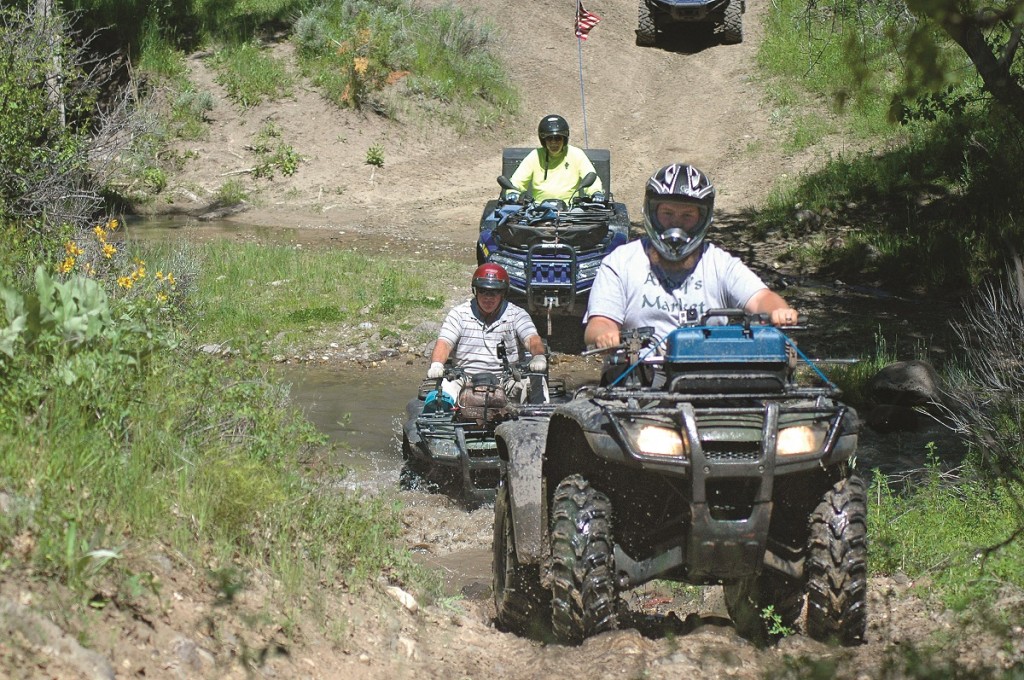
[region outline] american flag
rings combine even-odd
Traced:
[[[577,9],[575,29],[576,36],[580,39],[586,40],[589,32],[602,18],[597,15],[584,9],[582,2],[577,2]]]

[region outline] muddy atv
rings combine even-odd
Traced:
[[[745,0],[638,0],[638,26],[636,30],[636,44],[640,46],[652,46],[656,44],[659,36],[670,27],[686,24],[705,24],[711,26],[723,44],[740,44],[743,40],[743,14],[745,10]]]
[[[572,643],[619,626],[626,613],[620,594],[657,578],[697,585],[723,585],[728,611],[739,633],[760,644],[771,640],[771,630],[798,629],[806,600],[805,631],[814,639],[853,644],[863,641],[866,627],[866,495],[864,482],[851,470],[859,433],[858,415],[838,400],[838,390],[819,373],[816,383],[801,387],[795,379],[795,347],[781,331],[739,310],[714,310],[656,342],[647,328],[623,333],[623,344],[607,360],[601,386],[585,387],[550,413],[507,421],[496,429],[497,452],[505,464],[495,503],[493,591],[499,627],[521,634],[550,630],[560,642]]]
[[[509,299],[525,308],[532,314],[546,316],[547,337],[552,336],[552,315],[571,317],[576,325],[581,320],[596,273],[604,257],[629,239],[629,218],[625,204],[614,202],[610,189],[610,159],[607,149],[585,149],[598,172],[583,178],[579,192],[568,203],[558,200],[535,202],[527,195],[516,201],[507,200],[507,191],[516,189],[508,179],[532,148],[506,148],[503,152],[503,174],[498,177],[500,196],[486,204],[481,218],[477,250],[477,263],[493,262],[503,266],[510,276]],[[586,196],[585,189],[593,185],[598,176],[601,180],[605,198],[595,201]]]
[[[498,458],[494,442],[494,432],[497,425],[515,415],[529,416],[550,411],[551,403],[566,400],[564,380],[548,378],[547,373],[530,372],[527,358],[513,366],[505,361],[505,369],[499,374],[484,373],[468,376],[449,364],[442,379],[422,381],[416,396],[408,402],[402,440],[403,467],[400,474],[400,483],[403,489],[421,489],[443,492],[471,508],[493,501],[503,462]],[[530,386],[526,403],[512,403],[502,386],[510,375],[518,380],[524,377]],[[442,391],[443,380],[465,379],[465,384],[456,400]]]

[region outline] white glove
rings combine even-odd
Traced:
[[[428,370],[427,375],[427,379],[435,379],[442,378],[444,374],[444,364],[440,362],[432,362]]]
[[[545,355],[537,355],[532,357],[529,363],[529,369],[531,372],[540,373],[545,371],[547,367],[547,361]]]

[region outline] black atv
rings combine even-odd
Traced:
[[[795,629],[807,600],[806,632],[815,639],[854,644],[863,641],[866,627],[866,494],[864,482],[851,471],[860,425],[855,411],[838,401],[838,390],[819,373],[816,385],[796,385],[796,348],[781,331],[738,309],[713,310],[655,342],[650,328],[623,333],[624,343],[608,358],[601,386],[585,387],[549,414],[507,421],[496,429],[497,450],[506,464],[495,502],[493,589],[499,627],[521,634],[535,634],[549,622],[556,639],[569,644],[617,627],[625,613],[618,594],[655,579],[724,586],[727,608],[740,634],[760,643],[769,641],[769,630]]]
[[[470,507],[493,501],[503,462],[498,458],[494,443],[494,427],[516,414],[528,416],[551,411],[551,401],[565,401],[567,397],[562,379],[549,379],[546,373],[529,372],[529,357],[513,365],[507,361],[503,346],[498,347],[504,367],[500,374],[483,373],[470,376],[448,364],[443,378],[422,381],[416,396],[407,403],[402,445],[403,464],[400,481],[401,487],[435,490],[448,494]],[[503,386],[508,377],[525,380],[529,385],[526,403],[511,403]],[[442,391],[443,380],[460,380],[465,383],[456,400]]]

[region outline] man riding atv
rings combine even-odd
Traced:
[[[773,325],[791,325],[797,323],[797,314],[781,296],[771,290],[740,260],[704,239],[713,220],[715,188],[703,172],[688,164],[674,163],[661,168],[647,181],[643,207],[645,238],[621,246],[604,259],[594,281],[586,317],[585,342],[600,349],[617,346],[620,342],[620,330],[653,326],[657,337],[662,339],[673,329],[713,308],[741,308],[750,313],[767,313]]]
[[[533,355],[529,365],[530,371],[543,372],[547,367],[546,348],[530,315],[520,307],[505,300],[509,285],[509,276],[505,269],[498,264],[484,263],[477,268],[472,277],[473,298],[451,309],[442,326],[431,356],[431,364],[427,373],[427,379],[441,379],[445,373],[444,365],[453,351],[455,367],[468,376],[483,373],[500,374],[503,367],[503,358],[499,356],[499,344],[505,347],[507,361],[514,364],[519,358],[519,342]],[[527,397],[527,386],[511,380],[504,387],[507,394],[513,401],[524,402]],[[443,381],[442,390],[456,401],[465,379]]]
[[[582,178],[591,173],[596,173],[594,165],[583,150],[569,144],[570,129],[566,120],[561,116],[552,114],[544,117],[538,125],[538,136],[541,146],[529,153],[510,178],[517,191],[506,193],[505,200],[511,202],[519,201],[520,193],[528,192],[537,203],[550,199],[557,199],[568,203],[579,192]],[[604,201],[603,186],[599,177],[588,189],[595,201]]]

